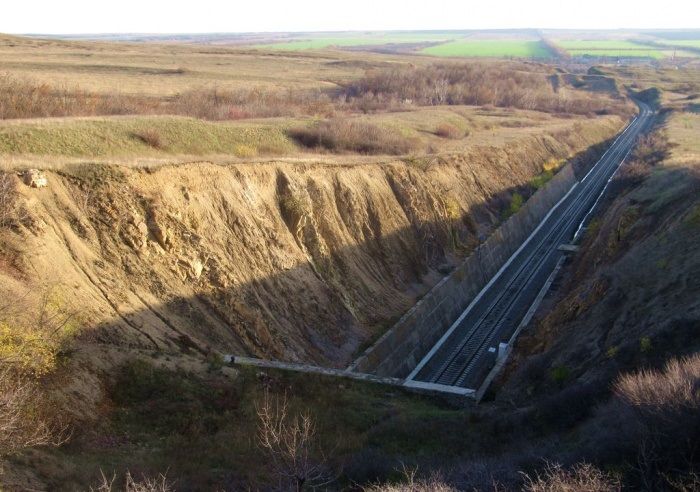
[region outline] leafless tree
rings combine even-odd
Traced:
[[[315,423],[309,413],[294,414],[290,413],[286,395],[272,398],[266,389],[262,402],[255,404],[258,420],[258,444],[267,455],[273,472],[278,477],[280,489],[301,491],[306,487],[313,489],[330,483],[333,478],[329,473],[323,453],[317,446],[317,436]]]
[[[37,411],[38,403],[42,401],[43,397],[36,383],[30,378],[7,367],[0,367],[0,459],[16,453],[26,448],[43,445],[58,445],[64,441],[67,436],[65,427],[59,424],[55,424],[46,419]]]
[[[21,323],[11,327],[3,319],[17,320],[20,316],[17,308],[22,307],[26,310],[32,304],[28,299],[28,295],[13,298],[12,306],[9,302],[0,303],[0,338],[0,460],[29,447],[49,445],[58,446],[69,438],[68,426],[55,416],[48,414],[52,406],[46,393],[40,386],[39,376],[43,371],[52,366],[58,346],[57,341],[58,332],[66,325],[71,314],[52,312],[49,306],[50,300],[48,295],[41,298],[36,319],[31,320],[32,327],[31,333],[21,327]]]
[[[450,81],[446,78],[440,78],[435,81],[434,86],[434,92],[435,96],[434,100],[436,104],[440,105],[445,104],[450,86]]]

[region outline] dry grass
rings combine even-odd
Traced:
[[[336,84],[361,76],[366,68],[378,67],[387,62],[400,62],[402,57],[361,53],[337,53],[321,55],[312,53],[271,54],[260,50],[255,51],[217,46],[189,46],[182,44],[71,42],[0,36],[0,73],[10,72],[19,77],[59,86],[72,87],[79,86],[91,93],[110,94],[144,95],[149,97],[166,98],[215,83],[223,90],[251,90],[256,88],[268,91],[332,89]],[[422,57],[413,57],[420,64]]]
[[[549,464],[543,473],[534,477],[526,476],[524,490],[528,492],[612,492],[622,490],[619,480],[586,463],[581,463],[568,470],[556,464]]]
[[[425,479],[420,479],[416,478],[417,470],[405,467],[402,469],[402,481],[397,483],[376,484],[362,489],[366,492],[457,492],[458,489],[448,484],[437,474]]]
[[[700,411],[700,353],[690,357],[668,362],[663,371],[643,370],[637,373],[624,375],[620,377],[615,386],[615,391],[619,398],[629,405],[651,415],[667,418],[671,418],[679,413]]]

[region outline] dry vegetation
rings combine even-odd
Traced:
[[[51,397],[42,385],[42,378],[56,369],[58,362],[59,352],[66,338],[75,331],[75,315],[65,310],[56,292],[48,291],[39,297],[26,293],[23,298],[0,302],[0,471],[3,460],[28,448],[40,446],[58,446],[68,438],[68,429],[59,411],[52,407]]]
[[[266,390],[261,402],[256,403],[258,444],[266,454],[271,477],[277,478],[275,486],[281,490],[292,490],[300,492],[305,488],[313,489],[329,485],[334,479],[328,468],[323,452],[319,448],[315,421],[309,412],[294,414],[290,409],[286,395],[274,397]]]
[[[436,128],[435,132],[439,137],[451,139],[457,139],[465,137],[465,131],[461,130],[454,125],[446,122],[441,124]]]
[[[112,95],[94,94],[78,89],[68,89],[52,86],[46,83],[35,83],[30,80],[16,77],[8,74],[0,75],[0,119],[37,118],[75,116],[110,115],[141,114],[154,114],[159,112],[161,105],[159,101],[143,96],[132,96],[116,94]]]
[[[0,171],[0,228],[4,227],[18,220],[20,214],[18,201],[19,195],[17,190],[18,180],[13,174]]]
[[[312,127],[297,128],[290,130],[291,137],[305,147],[317,150],[325,150],[333,152],[351,152],[363,154],[386,154],[395,155],[406,154],[418,148],[418,143],[414,140],[405,137],[394,130],[377,126],[372,124],[357,120],[339,119],[333,119],[321,122]]]
[[[175,490],[168,481],[165,475],[162,474],[155,478],[145,477],[139,480],[134,478],[131,473],[127,469],[123,481],[121,485],[117,481],[116,473],[108,478],[102,471],[99,484],[90,488],[90,492],[171,492]]]
[[[168,97],[141,95],[90,93],[76,86],[72,88],[55,86],[7,74],[0,76],[0,119],[72,116],[174,114],[212,120],[235,120],[251,118],[314,116],[329,117],[337,113],[358,112],[399,111],[418,106],[463,105],[486,105],[534,110],[552,113],[585,115],[614,113],[629,116],[633,110],[621,100],[615,100],[577,90],[559,91],[553,88],[545,73],[523,71],[514,66],[501,66],[464,63],[376,70],[363,77],[348,83],[340,90],[227,89],[215,86],[191,88]]]
[[[633,338],[631,347],[608,346],[615,335],[613,321],[589,324],[613,328],[604,336],[580,342],[576,361],[602,350],[606,355],[586,364],[607,373],[579,382],[577,368],[542,358],[532,364],[521,388],[525,398],[505,391],[505,400],[466,409],[361,383],[226,368],[216,349],[268,357],[337,362],[351,354],[369,332],[381,328],[410,306],[423,279],[472,243],[476,233],[523,206],[522,191],[539,187],[553,175],[549,164],[609,135],[618,118],[601,118],[607,126],[575,126],[569,115],[629,114],[629,106],[613,97],[550,84],[545,67],[518,64],[410,64],[358,63],[356,59],[304,58],[289,91],[265,81],[259,90],[235,85],[213,69],[243,58],[209,46],[200,67],[148,66],[148,52],[128,53],[95,68],[83,89],[44,82],[65,66],[56,63],[34,81],[25,73],[0,77],[0,119],[70,116],[175,114],[197,118],[119,118],[61,123],[60,129],[9,122],[0,136],[11,154],[53,155],[59,152],[91,160],[124,151],[108,145],[126,142],[135,155],[218,152],[242,157],[293,152],[289,136],[305,148],[321,152],[401,155],[430,148],[464,151],[460,139],[493,148],[446,158],[407,157],[385,166],[322,166],[298,165],[174,166],[146,171],[91,164],[66,166],[51,175],[51,187],[23,202],[16,175],[0,173],[0,236],[42,245],[27,255],[43,275],[69,278],[75,297],[94,313],[94,330],[76,342],[81,353],[66,350],[65,340],[82,325],[60,296],[52,294],[0,307],[0,460],[31,447],[62,443],[66,427],[45,387],[61,362],[81,376],[98,374],[96,403],[79,403],[100,417],[78,429],[72,446],[37,451],[36,473],[69,491],[96,483],[94,490],[146,491],[277,488],[283,490],[358,487],[394,478],[401,462],[405,473],[393,484],[369,486],[370,492],[442,491],[502,488],[546,492],[616,491],[621,488],[691,490],[697,485],[699,356],[668,362],[667,351],[652,359],[660,338]],[[661,136],[645,138],[635,156],[643,183],[668,156],[669,148]],[[20,284],[37,270],[8,266],[11,248],[1,243],[0,274]],[[618,239],[606,243],[613,255],[620,255],[637,212],[616,221]],[[278,62],[280,74],[300,64],[278,54],[254,75],[260,79]],[[201,122],[281,117],[271,133],[253,124]],[[133,76],[132,94],[122,94],[110,85],[126,77]],[[559,326],[584,313],[587,306],[577,300]],[[135,90],[170,79],[158,93]],[[663,198],[656,188],[652,198],[639,198],[633,206]],[[223,85],[201,86],[213,72]],[[163,366],[131,360],[133,352]],[[648,368],[616,378],[622,369]],[[689,212],[682,227],[696,227]],[[100,467],[118,472],[97,477]],[[682,277],[692,291],[694,278]]]
[[[607,114],[611,112],[626,115],[631,114],[631,108],[622,101],[614,101],[583,92],[559,92],[554,89],[543,73],[530,73],[509,67],[475,64],[432,65],[427,67],[399,68],[375,72],[349,84],[345,90],[346,97],[355,106],[364,110],[386,109],[406,104],[431,105],[491,105],[497,107],[510,107],[556,113],[583,114]]]
[[[565,469],[559,465],[549,463],[543,472],[532,477],[526,475],[524,488],[525,492],[615,492],[621,490],[621,485],[618,479],[612,477],[586,462],[574,466],[570,469]]]

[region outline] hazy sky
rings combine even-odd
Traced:
[[[1,7],[0,32],[11,33],[92,33],[137,32],[146,33],[352,30],[505,28],[529,27],[548,28],[700,28],[700,0],[391,0],[223,0],[4,0]]]

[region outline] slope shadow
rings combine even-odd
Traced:
[[[95,232],[79,232],[97,239],[91,247],[99,251],[100,259],[79,268],[88,271],[97,295],[116,313],[112,319],[93,324],[81,337],[84,342],[120,348],[129,347],[161,354],[193,353],[208,356],[219,352],[342,368],[380,335],[478,244],[480,237],[497,227],[515,192],[527,198],[536,190],[531,184],[526,184],[501,190],[453,218],[440,217],[436,213],[429,219],[412,216],[402,202],[408,226],[386,233],[374,207],[365,203],[368,222],[361,231],[349,231],[348,237],[362,238],[356,244],[325,250],[315,244],[329,233],[320,222],[312,232],[305,224],[295,234],[289,226],[283,238],[258,224],[256,234],[264,236],[265,251],[255,250],[249,261],[267,260],[278,266],[279,273],[259,275],[241,282],[239,273],[260,272],[250,264],[235,271],[241,260],[231,253],[233,241],[244,244],[252,238],[240,234],[238,219],[227,219],[228,244],[210,243],[219,248],[217,257],[208,258],[200,269],[172,252],[147,202],[141,203],[148,218],[149,248],[158,250],[156,254],[136,254],[124,232],[134,224],[104,222],[104,202],[92,202],[89,227]],[[578,153],[572,160],[578,175],[586,171],[586,167],[613,139]],[[169,235],[201,246],[209,239],[186,231],[186,225],[176,223]],[[280,246],[294,244],[293,265],[280,250]],[[260,242],[249,247],[260,249]]]

